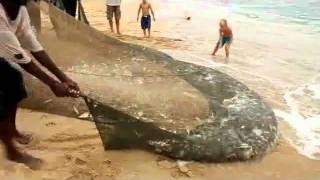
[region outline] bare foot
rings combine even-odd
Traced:
[[[119,31],[116,33],[119,35],[121,35],[121,32]]]
[[[225,60],[225,63],[228,64],[229,62],[229,58],[228,56]]]
[[[32,134],[28,133],[21,133],[17,132],[15,136],[15,140],[19,143],[25,145],[30,143],[31,141],[32,143],[33,138]]]
[[[21,163],[26,165],[28,167],[33,170],[39,170],[41,167],[43,163],[42,159],[36,158],[28,154],[24,153],[18,153],[16,154],[10,154],[8,155],[8,159],[17,163]]]
[[[216,56],[216,54],[214,53],[210,54],[213,56]]]

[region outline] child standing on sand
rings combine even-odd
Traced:
[[[233,40],[233,33],[231,28],[229,27],[226,19],[221,19],[220,22],[219,27],[220,25],[219,34],[219,41],[218,41],[214,50],[212,54],[214,56],[220,47],[225,47],[226,57],[228,60],[229,58],[229,51],[231,44]]]
[[[151,25],[151,20],[150,11],[151,11],[153,18],[154,22],[155,21],[155,17],[154,12],[151,5],[147,0],[143,0],[141,4],[139,5],[137,21],[139,21],[140,11],[142,11],[141,23],[141,27],[143,31],[144,35],[144,37],[148,37],[148,38],[150,37]],[[147,36],[146,31],[148,28],[148,36]]]

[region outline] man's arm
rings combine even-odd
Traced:
[[[141,4],[139,6],[137,18],[137,23],[139,20],[139,18],[142,7]]]
[[[62,82],[66,79],[66,76],[55,64],[45,51],[43,50],[44,51],[35,52],[31,52],[31,53],[36,60],[43,66],[45,67],[53,74]]]
[[[61,83],[54,79],[46,73],[40,68],[32,61],[28,62],[30,63],[24,64],[20,64],[21,67],[26,71],[37,78],[45,84],[48,85],[53,92],[57,97],[66,97],[64,96],[78,97],[79,95],[75,93],[69,91],[68,87],[65,84]]]
[[[21,46],[21,45],[16,35],[12,32],[10,30],[7,23],[6,22],[6,17],[4,17],[0,15],[0,28],[1,26],[0,35],[0,42],[2,54],[6,59],[14,61],[16,63],[20,64],[20,66],[28,72],[33,75],[39,79],[44,83],[49,86],[54,93],[55,94],[60,97],[67,96],[79,97],[78,96],[77,94],[73,92],[69,92],[68,86],[62,83],[60,83],[51,77],[39,68],[31,59]],[[30,31],[27,33],[25,33],[30,35]]]
[[[155,15],[152,7],[150,3],[149,7],[150,7],[151,14],[152,12],[153,19],[155,22]]]
[[[69,87],[78,91],[79,89],[78,84],[73,81],[59,69],[47,53],[43,50],[44,51],[35,52],[31,52],[34,57],[40,64],[46,68],[59,79],[62,83],[66,83]]]
[[[220,43],[222,39],[223,33],[221,29],[219,29],[219,39],[217,43],[217,44],[221,44]]]
[[[25,49],[29,50],[37,61],[43,66],[48,69],[51,73],[57,77],[57,79],[64,83],[71,89],[76,90],[78,91],[79,89],[78,85],[62,72],[55,64],[45,51],[37,39],[36,35],[35,34],[32,30],[30,22],[30,18],[26,8],[22,8],[22,14],[23,20],[21,24],[21,29],[22,33],[20,34],[19,39],[22,43],[21,43]]]

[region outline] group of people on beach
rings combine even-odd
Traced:
[[[155,16],[154,11],[151,4],[148,0],[143,0],[139,5],[137,19],[138,22],[140,18],[141,28],[143,31],[144,37],[150,38],[151,34],[151,25],[152,19],[155,21]],[[229,59],[229,55],[230,47],[232,43],[233,39],[233,34],[231,29],[228,25],[227,19],[221,19],[219,25],[220,26],[219,31],[219,39],[212,53],[214,57],[219,49],[225,47],[225,52],[227,60]],[[106,3],[107,10],[106,11],[107,15],[107,19],[108,19],[111,32],[114,33],[114,25],[113,18],[115,21],[117,35],[121,35],[120,27],[121,11],[121,0],[107,0]],[[72,16],[76,15],[77,0],[61,0],[65,5],[66,12]],[[186,17],[187,20],[191,20],[191,17]],[[141,18],[139,17],[141,12]],[[151,20],[151,15],[153,16]]]
[[[225,48],[226,58],[229,59],[229,52],[233,39],[233,34],[232,30],[228,25],[228,23],[226,19],[221,19],[219,25],[220,26],[219,31],[219,39],[212,53],[213,56],[215,56],[218,50],[223,47]],[[150,37],[151,33],[151,14],[153,19],[155,22],[155,16],[151,3],[146,0],[142,0],[142,2],[139,6],[138,11],[137,21],[139,21],[141,11],[142,15],[140,20],[141,24],[141,27],[143,31],[144,37]],[[115,22],[116,26],[117,34],[121,35],[120,29],[121,9],[121,0],[107,0],[107,18],[109,22],[110,28],[112,33],[114,33],[113,21],[113,17],[115,18]],[[191,20],[191,17],[187,17],[186,20]]]
[[[140,20],[141,26],[142,31],[143,29],[144,37],[150,37],[151,33],[151,23],[153,18],[154,22],[155,20],[155,16],[151,3],[148,2],[148,0],[142,0],[142,1],[139,6],[138,10],[137,21],[139,21],[140,15],[141,12],[141,18]],[[114,33],[113,21],[113,17],[114,17],[116,26],[117,34],[121,35],[120,29],[121,9],[121,0],[107,0],[107,18],[109,22],[110,28],[112,33]],[[152,20],[151,16],[152,14]]]
[[[144,37],[150,37],[151,33],[151,25],[152,19],[155,21],[155,17],[153,9],[151,3],[148,2],[148,0],[142,0],[142,1],[139,6],[138,11],[137,21],[138,21],[140,20],[141,26],[142,31],[143,29]],[[115,21],[116,29],[116,34],[121,35],[120,27],[121,11],[121,0],[106,0],[106,15],[109,22],[110,29],[113,34],[114,32],[114,23]],[[74,17],[76,16],[77,2],[79,0],[61,0],[65,12]],[[51,0],[54,5],[60,6],[58,2],[60,1],[58,0]],[[141,14],[141,19],[140,16],[140,12]],[[151,17],[152,14],[152,18]]]
[[[80,89],[78,85],[58,68],[39,42],[31,26],[28,12],[26,6],[27,0],[0,0],[0,139],[5,146],[8,159],[19,163],[23,163],[34,169],[38,168],[42,161],[17,149],[15,143],[28,144],[32,139],[31,135],[18,131],[16,125],[16,115],[18,103],[28,96],[25,88],[21,69],[23,69],[47,85],[57,97],[71,97],[76,98],[80,97]],[[151,23],[151,15],[155,18],[152,6],[147,0],[143,0],[139,7],[137,20],[139,20],[142,11],[141,22],[141,26],[145,37],[150,37]],[[212,54],[215,55],[219,48],[224,46],[226,51],[226,56],[229,57],[229,49],[233,39],[232,29],[228,26],[227,20],[222,19],[220,23],[220,27],[219,34],[220,38]],[[117,34],[120,34],[120,24],[121,12],[120,8],[121,0],[107,0],[107,15],[112,32],[113,30],[113,17],[115,18]],[[41,65],[48,70],[44,71]],[[74,11],[68,11],[73,15]],[[39,63],[35,63],[34,59]]]

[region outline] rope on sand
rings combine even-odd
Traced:
[[[111,78],[118,77],[135,78],[144,77],[142,78],[161,77],[179,77],[188,75],[196,73],[197,72],[189,73],[173,74],[160,74],[144,75],[121,75],[103,74],[90,73],[82,72],[72,71],[68,70],[67,73],[77,74],[93,76],[104,77]]]

